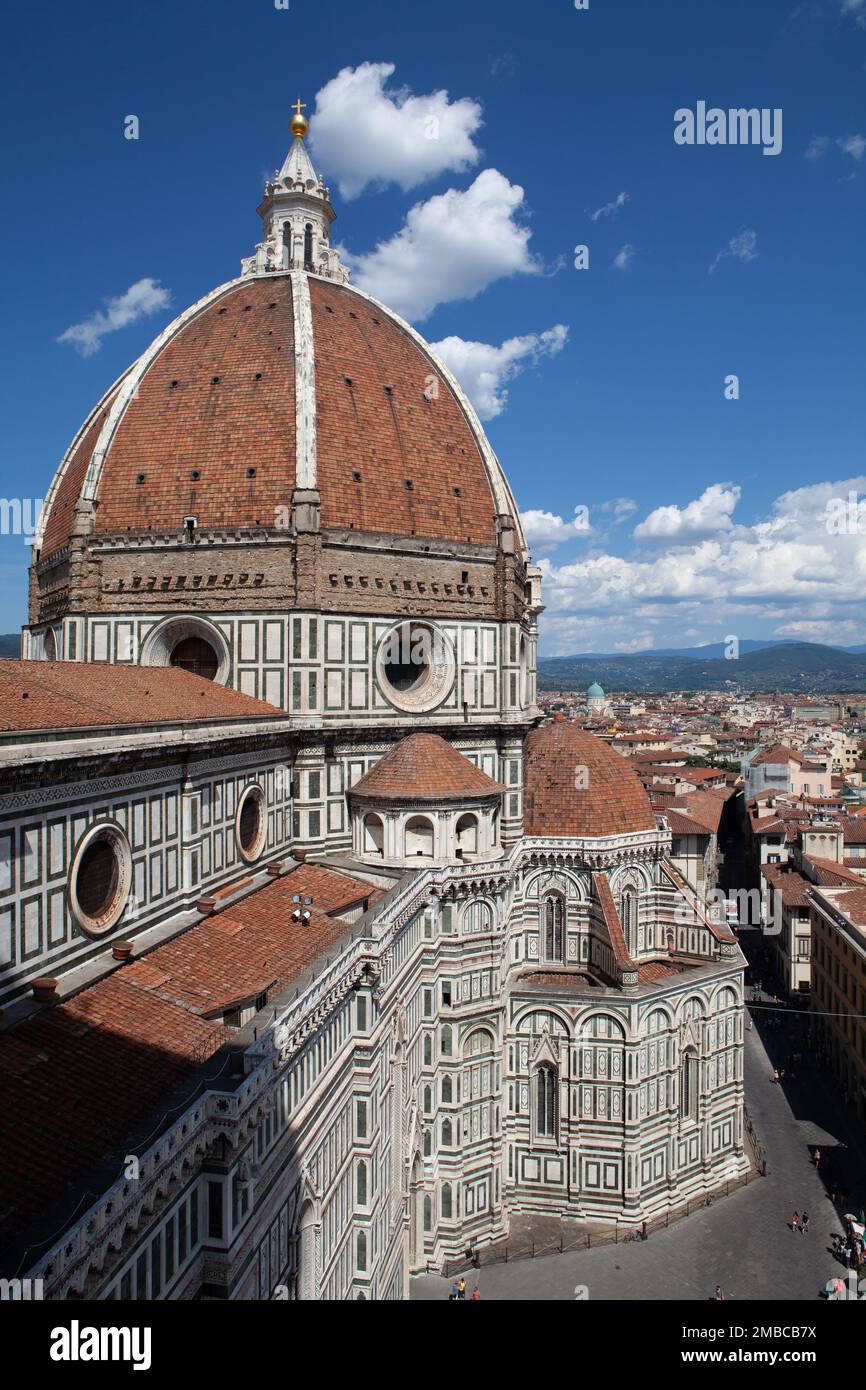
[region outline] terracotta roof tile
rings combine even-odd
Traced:
[[[506,789],[478,768],[439,735],[420,733],[403,738],[379,760],[367,774],[349,790],[351,796],[413,802],[421,800],[492,796],[500,794]]]
[[[71,1183],[117,1148],[127,1142],[167,1097],[215,1052],[230,1033],[206,1015],[264,991],[274,980],[283,985],[300,975],[347,931],[347,923],[327,913],[377,893],[370,885],[320,867],[304,865],[215,917],[206,919],[132,963],[122,966],[70,999],[44,1009],[0,1036],[0,1110],[15,1120],[0,1127],[0,1239],[5,1240],[45,1211]],[[295,892],[314,897],[310,926],[300,927],[290,921]]]
[[[556,836],[597,837],[633,833],[656,828],[656,820],[648,796],[629,762],[605,743],[573,723],[557,718],[533,730],[526,739],[524,758],[524,813],[525,833],[529,836]]]
[[[0,662],[0,731],[30,731],[220,720],[272,719],[284,713],[265,703],[175,667],[143,667],[69,662],[6,660]]]

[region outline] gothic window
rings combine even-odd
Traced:
[[[357,1236],[356,1253],[356,1267],[359,1272],[365,1272],[367,1268],[367,1236],[364,1230],[358,1232]]]
[[[432,1153],[432,1131],[428,1129],[423,1132],[423,1157],[430,1157]]]
[[[359,1161],[356,1170],[356,1199],[359,1206],[367,1206],[367,1164],[363,1161]]]
[[[452,1054],[452,1030],[450,1025],[444,1025],[441,1031],[441,1055],[444,1057],[450,1057]]]
[[[545,898],[543,906],[544,940],[545,959],[553,961],[562,961],[564,957],[564,901],[559,895],[551,895]]]
[[[629,954],[635,956],[638,947],[637,934],[637,896],[634,888],[629,886],[623,889],[621,896],[620,919],[624,937]]]
[[[442,1147],[447,1148],[451,1148],[453,1141],[453,1133],[451,1119],[444,1119],[442,1122],[441,1139]]]
[[[432,1088],[429,1086],[425,1086],[423,1094],[423,1108],[425,1114],[431,1114],[433,1109],[432,1094]]]
[[[312,224],[306,224],[304,235],[304,268],[309,271],[314,269],[313,262],[313,229]]]
[[[423,1229],[425,1233],[429,1233],[432,1228],[432,1203],[429,1195],[425,1195],[423,1199]]]
[[[447,1075],[442,1078],[442,1099],[443,1103],[448,1104],[452,1102],[453,1096],[453,1085],[452,1078]]]
[[[444,1183],[442,1187],[441,1196],[441,1215],[443,1219],[448,1220],[452,1218],[452,1192],[450,1183]]]
[[[535,1078],[536,1094],[536,1134],[541,1137],[555,1137],[556,1131],[557,1109],[557,1071],[552,1065],[545,1063],[538,1067]]]
[[[681,1064],[680,1085],[680,1114],[683,1119],[698,1120],[698,1059],[694,1049],[687,1049],[683,1055]]]

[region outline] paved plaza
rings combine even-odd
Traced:
[[[640,1242],[610,1245],[493,1265],[466,1272],[470,1292],[477,1282],[483,1299],[575,1299],[575,1286],[585,1286],[590,1299],[706,1300],[719,1282],[729,1299],[815,1300],[826,1279],[845,1273],[829,1251],[830,1234],[842,1228],[824,1180],[829,1172],[838,1175],[838,1185],[858,1207],[863,1195],[854,1185],[866,1169],[860,1135],[827,1076],[810,1065],[785,1086],[772,1083],[773,1066],[783,1064],[790,1050],[808,1049],[800,1036],[800,1017],[778,1010],[764,995],[762,1004],[752,1005],[753,1028],[745,1034],[745,1098],[757,1136],[766,1150],[768,1175]],[[422,1275],[412,1281],[412,1298],[422,1300],[447,1298],[451,1280]],[[789,1229],[793,1210],[809,1211],[810,1231],[804,1236]],[[769,1019],[781,1016],[788,1021],[783,1029],[768,1028]],[[821,1169],[817,1172],[811,1157],[816,1146],[822,1150]]]

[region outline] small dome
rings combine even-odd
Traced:
[[[505,789],[472,763],[443,738],[435,734],[417,733],[403,738],[376,763],[366,775],[350,789],[350,796],[414,803],[419,801],[474,799],[500,795]]]
[[[586,694],[588,698],[594,698],[603,697],[605,693],[603,689],[599,684],[594,682],[587,689]]]
[[[633,833],[656,829],[656,820],[646,792],[628,761],[602,741],[574,724],[560,717],[533,730],[526,739],[524,769],[524,826],[526,836],[563,837],[599,837]]]

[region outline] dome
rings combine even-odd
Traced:
[[[586,692],[587,698],[597,698],[604,697],[604,690],[599,684],[594,682],[588,688]]]
[[[526,836],[561,837],[599,837],[630,834],[656,829],[656,820],[646,792],[634,771],[623,757],[601,740],[560,716],[534,729],[526,738],[524,769],[524,826]]]
[[[416,733],[402,739],[374,765],[366,775],[350,788],[350,797],[406,802],[476,799],[502,795],[506,787],[492,779],[438,734]]]
[[[516,508],[498,463],[468,400],[426,343],[411,328],[366,295],[345,284],[299,271],[244,276],[218,289],[177,318],[107,394],[77,435],[47,496],[37,547],[43,559],[67,546],[77,528],[97,538],[183,531],[186,516],[195,516],[197,528],[278,528],[297,488],[319,491],[322,528],[385,533],[465,544],[496,545],[499,516],[510,514],[519,547],[523,545]]]

